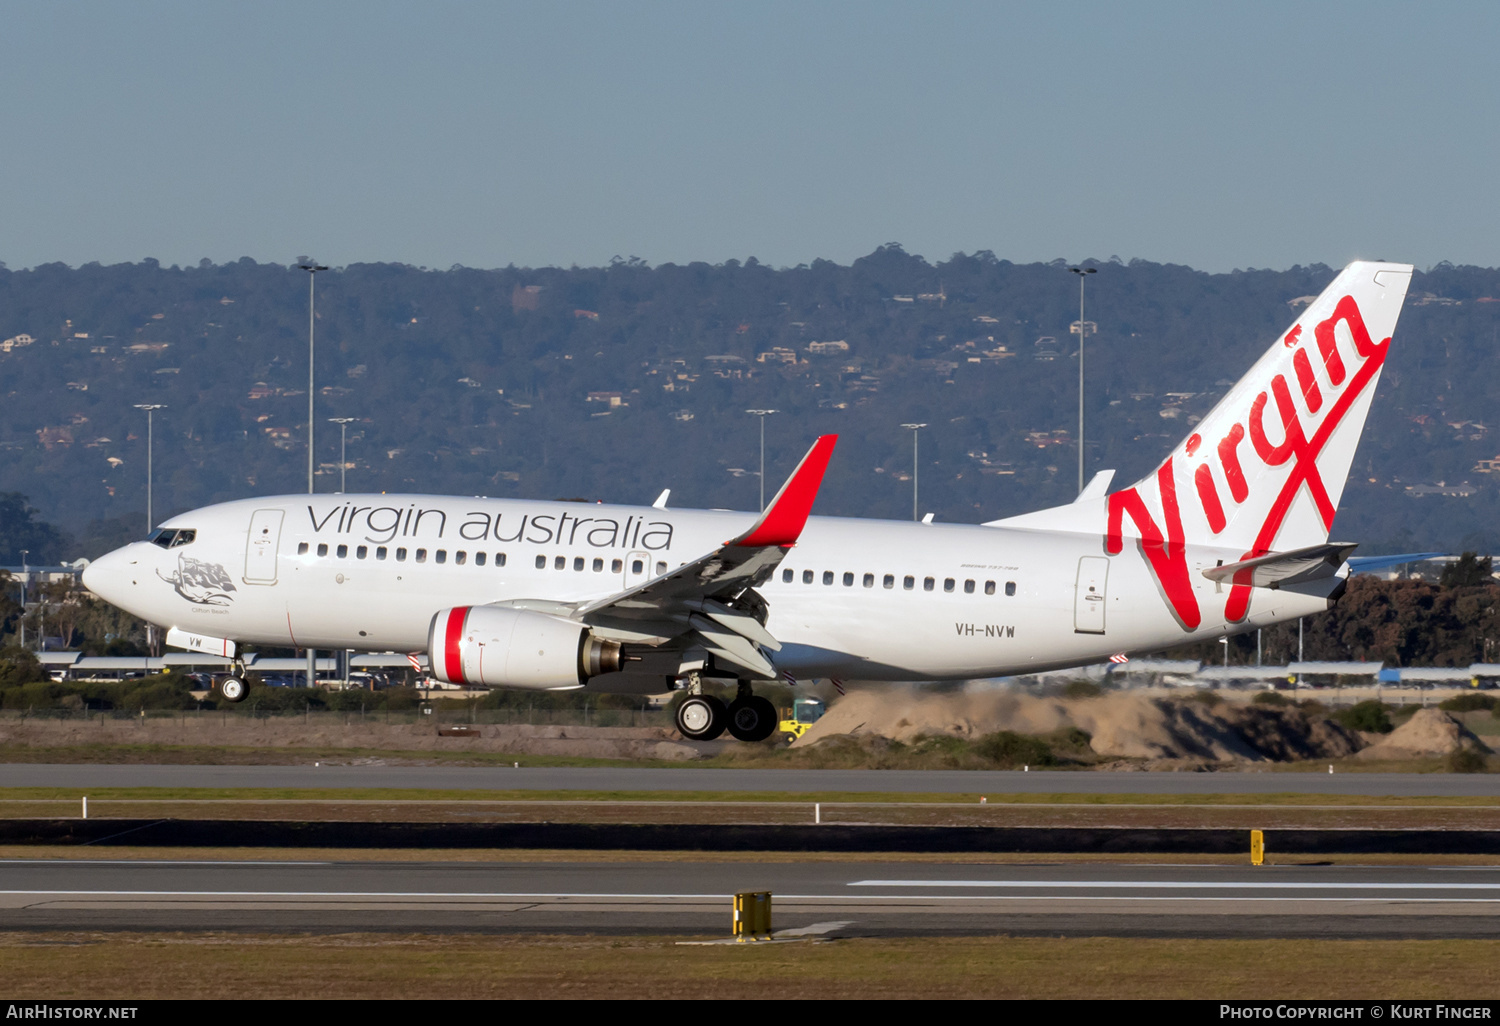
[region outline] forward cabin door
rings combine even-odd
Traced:
[[[277,580],[277,554],[282,523],[285,515],[283,510],[256,510],[252,516],[248,536],[244,580],[245,584],[274,585]]]
[[[1077,571],[1075,605],[1075,633],[1096,634],[1106,634],[1105,621],[1106,590],[1109,561],[1106,557],[1086,556],[1080,558]]]

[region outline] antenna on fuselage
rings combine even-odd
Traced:
[[[652,508],[663,510],[667,510],[667,501],[671,491],[669,488],[662,491],[662,492],[652,504]]]

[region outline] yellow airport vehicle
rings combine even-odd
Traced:
[[[824,702],[814,698],[796,698],[791,708],[781,708],[780,715],[779,730],[795,739],[800,737],[822,716],[826,709]]]

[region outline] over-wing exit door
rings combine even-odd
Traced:
[[[284,510],[256,510],[252,516],[248,536],[244,580],[246,584],[274,585],[277,580],[277,551]]]
[[[1080,557],[1077,571],[1075,605],[1075,633],[1106,634],[1105,623],[1106,589],[1109,562],[1108,558],[1093,556]]]

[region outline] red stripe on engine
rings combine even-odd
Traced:
[[[460,645],[464,623],[470,607],[454,607],[449,613],[445,633],[444,656],[444,673],[450,683],[465,684],[462,667]]]

